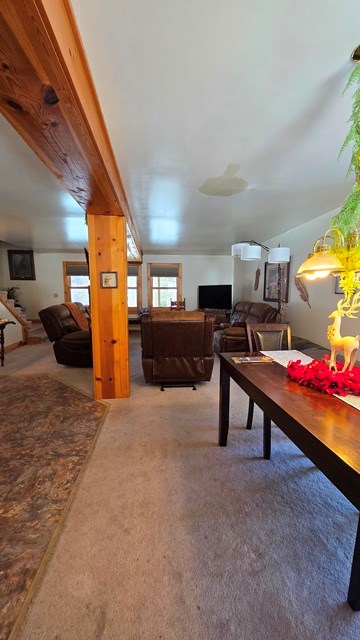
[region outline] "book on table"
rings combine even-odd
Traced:
[[[254,356],[234,356],[233,355],[232,360],[235,364],[256,363],[272,363],[273,359],[268,356],[262,355],[258,355]]]

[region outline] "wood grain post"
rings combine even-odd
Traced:
[[[129,372],[128,337],[127,284],[127,267],[126,222],[124,216],[98,215],[88,214],[90,283],[90,297],[93,350],[94,393],[95,399],[128,398],[130,391]],[[117,288],[101,287],[101,273],[116,272]]]

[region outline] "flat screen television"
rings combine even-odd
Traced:
[[[228,284],[229,285],[199,285],[198,290],[198,305],[199,309],[217,309],[228,310],[232,308],[232,285]]]

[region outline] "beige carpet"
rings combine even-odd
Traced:
[[[30,606],[19,639],[29,640],[358,640],[360,636],[360,613],[353,613],[345,602],[358,513],[280,431],[274,428],[272,461],[262,461],[261,413],[255,412],[253,431],[243,429],[247,406],[244,395],[233,386],[231,422],[228,448],[217,447],[218,395],[218,362],[212,382],[199,385],[196,392],[189,389],[168,389],[163,393],[157,387],[145,386],[141,377],[138,337],[132,335],[132,394],[129,400],[111,401],[107,418],[39,590]],[[46,344],[28,347],[38,349],[44,364],[53,368],[52,358],[45,355]],[[71,378],[86,386],[80,369]],[[69,370],[57,364],[58,375],[63,379]],[[28,362],[31,371],[40,365]],[[8,353],[7,366],[14,366]]]

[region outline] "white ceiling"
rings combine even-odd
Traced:
[[[111,140],[144,253],[230,254],[230,244],[249,238],[261,242],[341,206],[352,188],[351,178],[345,183],[349,154],[336,159],[349,127],[348,121],[351,111],[351,91],[341,95],[354,64],[349,55],[360,42],[360,0],[302,0],[301,4],[288,0],[144,0],[71,0]],[[87,239],[83,213],[2,117],[0,121],[0,241],[37,250],[81,250]]]

